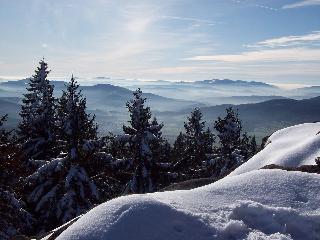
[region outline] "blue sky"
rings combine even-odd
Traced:
[[[159,1],[145,0],[45,0],[1,0],[0,15],[0,74],[1,78],[14,77],[26,77],[31,75],[39,59],[44,56],[52,70],[51,77],[69,77],[73,72],[76,76],[83,77],[107,76],[136,79],[198,80],[216,78],[225,78],[262,81],[275,83],[314,84],[320,85],[320,0],[163,0]]]

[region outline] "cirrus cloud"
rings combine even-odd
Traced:
[[[294,3],[285,5],[281,8],[285,9],[288,9],[304,7],[311,6],[320,5],[320,0],[303,0],[305,1],[301,1]]]
[[[251,51],[247,51],[237,54],[208,55],[206,56],[196,56],[189,58],[184,59],[186,60],[201,61],[209,61],[232,62],[263,62],[268,61],[266,62],[296,61],[294,62],[303,61],[320,61],[320,49],[304,48],[291,48],[287,49],[277,49],[265,50]]]
[[[296,35],[286,36],[278,38],[269,39],[262,41],[261,41],[254,45],[248,45],[248,47],[273,47],[271,48],[280,47],[285,47],[301,45],[320,43],[320,31],[314,31],[310,33],[303,35]]]

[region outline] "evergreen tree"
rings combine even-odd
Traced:
[[[186,147],[186,135],[181,132],[180,132],[175,141],[173,146],[172,153],[172,157],[175,162],[177,162],[185,157]]]
[[[239,151],[243,157],[244,161],[245,159],[249,159],[251,156],[251,148],[250,144],[251,140],[251,138],[246,132],[242,134],[242,138],[241,138],[239,146],[237,147]]]
[[[79,86],[73,77],[59,100],[58,115],[58,121],[60,132],[59,136],[60,140],[60,148],[63,152],[60,158],[54,159],[44,165],[26,179],[26,187],[28,194],[26,199],[32,208],[34,214],[42,224],[43,229],[38,229],[38,231],[49,230],[64,223],[88,210],[92,207],[94,202],[98,200],[98,194],[96,186],[90,179],[86,170],[86,166],[90,165],[90,159],[94,157],[95,143],[97,136],[97,127],[94,123],[94,118],[86,113],[86,101],[79,90]]]
[[[61,97],[58,101],[58,111],[57,109],[58,120],[60,147],[63,152],[67,153],[70,159],[77,161],[82,160],[87,156],[95,149],[95,145],[97,140],[97,126],[95,123],[95,116],[90,117],[90,114],[86,113],[86,98],[83,97],[81,90],[79,90],[79,83],[78,85],[74,78],[73,75],[67,87],[67,90],[63,92]]]
[[[32,232],[34,220],[30,214],[25,209],[25,204],[20,200],[17,197],[14,193],[0,186],[0,239],[15,239],[14,237],[18,235],[30,235]]]
[[[0,118],[0,145],[1,143],[0,147],[3,147],[8,141],[10,134],[10,132],[6,131],[4,127],[3,126],[4,122],[8,121],[7,120],[8,115],[7,114],[1,117]]]
[[[242,133],[242,123],[236,111],[230,107],[231,108],[226,109],[226,115],[223,119],[219,117],[217,121],[215,121],[214,127],[218,134],[219,142],[219,146],[216,153],[212,158],[210,162],[211,174],[213,176],[222,176],[228,173],[236,167],[240,165],[250,158],[251,154],[252,155],[250,147],[251,138],[246,133]]]
[[[154,117],[151,123],[150,130],[155,137],[154,141],[151,141],[151,149],[153,153],[154,159],[155,157],[156,162],[168,162],[168,159],[170,159],[171,149],[171,147],[168,141],[163,137],[162,133],[162,129],[164,125],[163,123],[158,123],[157,118]]]
[[[226,115],[223,119],[219,117],[217,121],[215,121],[214,127],[215,129],[218,133],[218,137],[222,148],[221,148],[223,153],[227,154],[231,154],[232,152],[241,142],[242,123],[239,117],[237,112],[233,110],[233,108],[229,107],[231,108],[226,109]]]
[[[163,125],[156,122],[150,123],[151,115],[150,108],[145,106],[146,98],[142,98],[142,93],[140,88],[133,93],[134,97],[126,105],[130,114],[129,126],[123,126],[123,131],[129,138],[129,143],[132,154],[134,169],[133,177],[129,183],[126,192],[137,193],[153,192],[157,190],[157,181],[159,177],[159,169],[153,152],[152,145],[158,144],[159,138],[161,135],[159,132]]]
[[[55,155],[55,113],[55,101],[53,95],[53,85],[51,85],[47,77],[50,71],[49,72],[47,64],[44,60],[40,60],[40,65],[35,72],[35,74],[29,81],[26,94],[24,94],[20,115],[22,119],[19,125],[18,133],[22,144],[23,154],[26,158],[41,159],[46,160]]]
[[[7,120],[7,115],[3,115],[5,116],[0,117],[0,187],[7,186],[10,188],[13,188],[19,179],[19,177],[25,177],[26,170],[17,155],[19,154],[19,144],[17,144],[17,140],[14,134],[13,135],[13,130],[9,131],[4,128],[3,125]]]
[[[205,128],[205,121],[202,120],[202,114],[199,108],[195,108],[189,117],[187,117],[187,122],[185,122],[184,127],[186,132],[185,135],[185,150],[184,155],[179,164],[180,171],[188,176],[188,178],[198,178],[203,176],[207,173],[203,172],[206,171],[203,167],[203,162],[207,162],[207,155],[212,153],[212,150],[214,141],[214,137],[210,130]]]
[[[13,157],[15,150],[13,140],[10,131],[6,131],[3,127],[3,125],[7,118],[7,114],[6,116],[0,117],[0,183],[0,239],[11,239],[15,236],[19,234],[29,234],[32,229],[33,220],[31,216],[24,208],[24,203],[18,199],[14,192],[13,187],[13,183],[18,180],[13,177],[17,177],[16,172],[17,169],[14,165]]]
[[[87,211],[92,207],[94,202],[98,200],[98,194],[96,186],[90,179],[84,167],[78,164],[72,163],[68,157],[54,159],[41,167],[31,175],[27,177],[25,181],[26,201],[30,207],[33,214],[39,223],[37,232],[48,231],[65,223],[75,217]]]
[[[103,137],[104,145],[103,151],[109,153],[115,158],[122,159],[129,158],[132,156],[127,139],[128,138],[121,136],[123,135],[118,136],[113,134],[114,133],[110,133],[105,137]]]
[[[171,146],[167,139],[164,138],[162,134],[162,129],[165,125],[162,123],[158,123],[157,119],[154,117],[151,123],[150,131],[155,137],[152,141],[151,139],[150,147],[153,154],[154,161],[156,166],[156,173],[157,189],[160,189],[169,185],[177,177],[176,173],[172,172],[173,168],[173,163],[169,160],[171,160]]]
[[[4,185],[7,180],[8,180],[12,173],[11,172],[12,168],[11,164],[12,164],[11,158],[10,145],[11,140],[10,139],[10,132],[6,131],[3,127],[3,125],[7,118],[7,115],[3,115],[5,116],[0,117],[0,163],[0,185]]]
[[[258,151],[258,146],[256,142],[256,137],[254,136],[252,137],[251,138],[251,139],[249,143],[249,157],[251,157],[255,155]]]

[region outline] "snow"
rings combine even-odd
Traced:
[[[280,170],[256,170],[237,176],[227,177],[213,184],[197,189],[186,191],[179,191],[127,196],[115,199],[100,205],[83,216],[79,220],[60,235],[58,239],[137,239],[141,240],[154,239],[256,239],[277,239],[320,239],[320,233],[320,175],[297,172],[287,172]]]
[[[300,172],[291,172],[280,170],[258,169],[264,165],[273,163],[294,166],[304,164],[313,164],[315,156],[319,153],[319,137],[320,123],[299,125],[279,131],[270,137],[270,142],[266,148],[247,162],[245,167],[241,167],[230,175],[212,184],[197,189],[126,196],[120,197],[99,205],[84,215],[60,235],[57,239],[93,239],[110,239],[115,240],[126,239],[138,240],[162,239],[183,240],[232,239],[320,239],[320,175]]]
[[[292,167],[304,165],[315,165],[315,161],[316,157],[320,156],[320,123],[306,123],[283,129],[276,132],[270,137],[269,137],[267,146],[260,152],[254,156],[247,162],[242,165],[230,174],[235,175],[258,169],[270,164],[276,164],[278,165]]]

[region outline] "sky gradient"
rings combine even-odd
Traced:
[[[52,70],[51,77],[69,77],[72,73],[80,77],[94,77],[101,76],[136,79],[199,80],[217,78],[224,78],[261,81],[282,84],[286,83],[299,84],[320,85],[320,0],[164,0],[158,1],[144,0],[40,0],[1,0],[0,15],[0,78],[28,77],[32,75],[37,62],[44,56]]]

